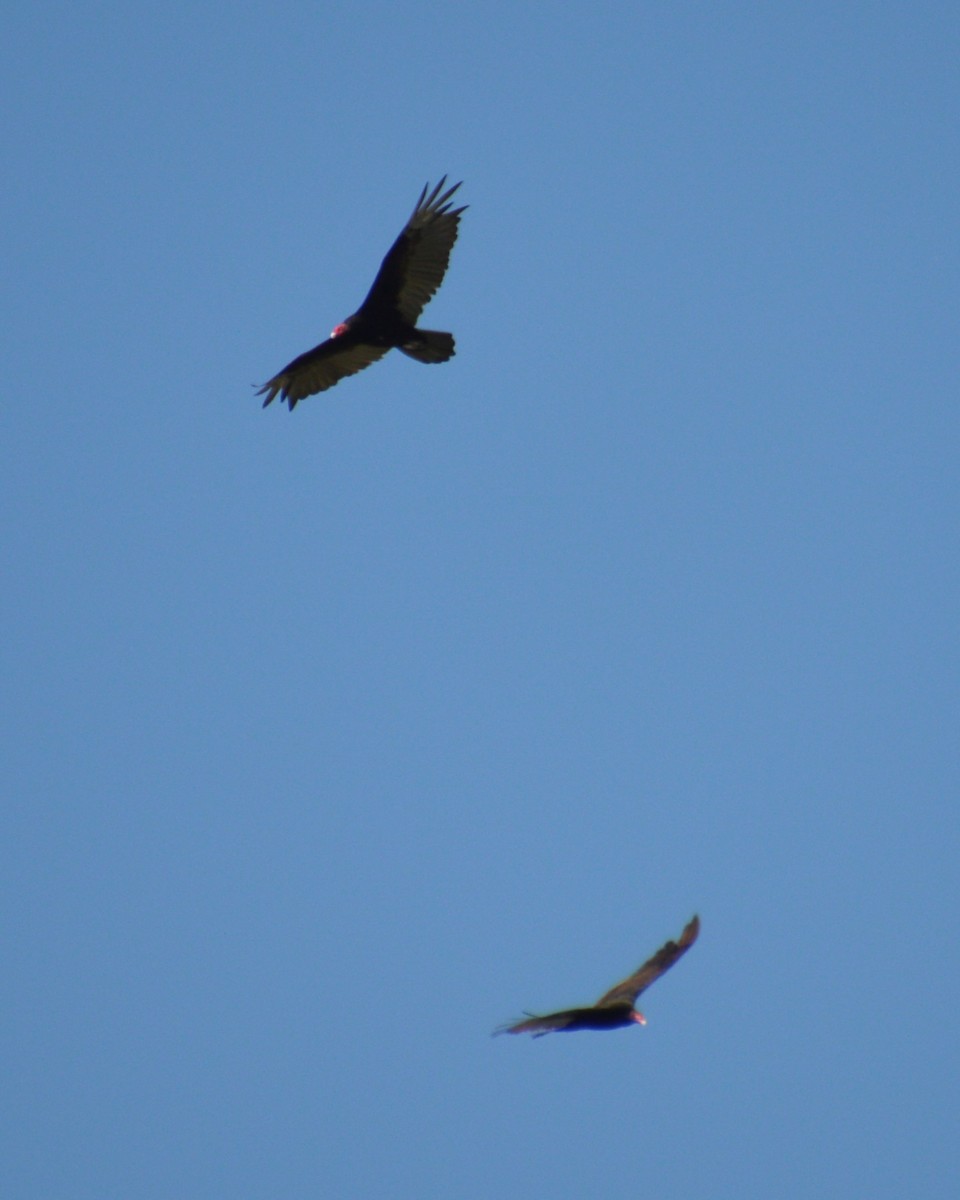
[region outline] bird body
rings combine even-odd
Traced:
[[[426,184],[409,220],[389,250],[370,289],[359,309],[335,327],[329,339],[293,360],[258,390],[258,395],[265,395],[264,408],[278,395],[292,410],[299,400],[334,386],[341,379],[360,371],[394,348],[423,363],[445,362],[456,352],[452,334],[415,327],[422,310],[442,283],[458,231],[460,215],[467,206],[451,209],[451,198],[462,184],[458,183],[444,191],[446,176],[431,191]]]
[[[699,934],[699,918],[695,915],[684,929],[678,941],[669,941],[635,972],[608,991],[593,1006],[564,1010],[541,1016],[529,1015],[524,1020],[506,1025],[494,1032],[515,1034],[529,1032],[536,1038],[551,1032],[585,1030],[604,1030],[646,1023],[646,1018],[635,1007],[637,997],[671,967],[688,950]]]

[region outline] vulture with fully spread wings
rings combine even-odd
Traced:
[[[504,1026],[494,1032],[516,1034],[529,1032],[536,1038],[555,1031],[604,1030],[628,1026],[633,1023],[646,1024],[646,1018],[634,1007],[637,997],[671,967],[692,945],[699,933],[699,918],[695,915],[684,929],[678,941],[669,941],[635,972],[602,996],[594,1006],[561,1011],[542,1016],[531,1016],[517,1023]]]
[[[386,255],[369,292],[359,309],[335,328],[329,339],[293,360],[258,390],[258,395],[266,394],[264,408],[279,394],[292,411],[298,401],[334,386],[341,378],[357,373],[395,348],[423,363],[438,363],[450,360],[456,349],[451,333],[417,329],[416,320],[442,283],[457,235],[460,216],[466,206],[451,209],[451,198],[462,184],[458,183],[444,191],[445,175],[431,192],[426,184],[409,220]]]

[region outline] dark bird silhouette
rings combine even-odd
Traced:
[[[530,1032],[536,1038],[555,1031],[602,1030],[624,1027],[633,1023],[646,1024],[646,1017],[634,1007],[637,997],[676,963],[695,941],[699,932],[699,918],[695,915],[684,929],[678,941],[669,941],[635,972],[606,993],[592,1007],[569,1009],[542,1016],[529,1015],[527,1019],[506,1025],[494,1032],[516,1034]]]
[[[415,325],[426,304],[433,297],[443,280],[457,235],[460,216],[467,206],[451,209],[451,198],[462,184],[458,183],[444,191],[445,175],[431,192],[426,184],[407,224],[388,251],[369,292],[359,309],[334,328],[329,339],[293,360],[258,390],[258,395],[266,394],[264,408],[279,394],[292,411],[298,401],[334,386],[341,379],[360,371],[386,354],[393,347],[423,363],[438,363],[450,360],[456,349],[451,333],[418,329]]]

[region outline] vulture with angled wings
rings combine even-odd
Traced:
[[[369,292],[359,309],[337,326],[327,340],[292,361],[259,389],[257,395],[265,395],[264,408],[278,395],[292,410],[301,399],[334,386],[340,380],[361,370],[395,348],[425,364],[449,361],[456,349],[452,334],[416,328],[421,312],[442,283],[458,231],[460,216],[466,206],[451,208],[451,198],[461,185],[457,183],[444,191],[446,176],[432,189],[426,185],[409,220],[386,255]]]
[[[503,1026],[494,1032],[516,1034],[529,1032],[536,1038],[551,1032],[583,1030],[604,1030],[628,1026],[634,1023],[646,1025],[646,1018],[635,1007],[636,998],[676,963],[695,941],[699,932],[699,918],[695,915],[684,929],[678,941],[669,941],[635,972],[602,996],[593,1006],[560,1011],[542,1016],[529,1015],[526,1019]]]

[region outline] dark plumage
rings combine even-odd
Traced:
[[[506,1025],[494,1032],[516,1034],[530,1032],[537,1038],[554,1031],[603,1030],[624,1027],[633,1023],[646,1024],[646,1019],[635,1007],[636,998],[673,965],[695,941],[699,932],[699,918],[695,915],[684,929],[678,941],[669,941],[634,973],[606,993],[592,1007],[569,1009],[542,1016],[531,1016],[519,1022]]]
[[[455,342],[450,333],[416,329],[416,320],[442,283],[457,234],[460,216],[466,206],[451,210],[451,198],[462,184],[458,183],[444,191],[445,175],[431,192],[426,184],[409,220],[386,255],[369,293],[358,310],[335,328],[328,340],[296,358],[259,389],[257,395],[266,394],[264,408],[279,394],[292,410],[300,399],[329,388],[381,358],[393,347],[424,363],[445,362],[455,354]]]

